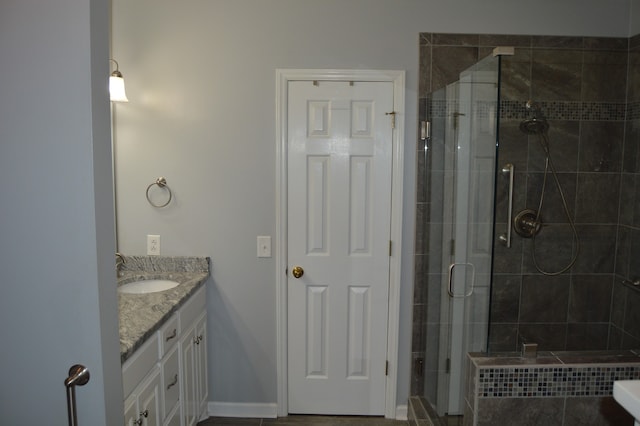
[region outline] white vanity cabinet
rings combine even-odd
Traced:
[[[206,342],[206,315],[202,314],[198,319],[194,325],[185,333],[181,342],[182,354],[182,370],[184,374],[183,386],[184,404],[185,409],[183,417],[184,421],[183,426],[191,426],[197,423],[201,415],[206,409],[206,403],[208,394],[207,379],[207,365],[206,361],[207,357]]]
[[[158,359],[158,336],[154,334],[123,364],[123,387],[125,398],[125,425],[130,426],[148,425],[153,426],[161,426],[160,420],[162,416],[161,409],[161,400],[160,371],[157,365]]]
[[[183,373],[182,387],[183,405],[182,426],[194,426],[206,409],[206,402],[208,394],[207,380],[206,319],[204,300],[193,298],[181,313],[181,318],[191,325],[183,331],[180,344],[181,352],[181,369]]]
[[[183,306],[128,359],[123,363],[123,385],[125,400],[125,426],[187,426],[194,425],[206,411],[207,390],[206,317],[206,290],[204,286],[185,302]]]
[[[164,395],[163,402],[163,418],[166,420],[175,416],[179,422],[180,400],[180,377],[181,377],[179,365],[179,349],[177,344],[172,349],[161,362],[161,368],[163,391]]]
[[[196,399],[199,408],[198,412],[201,414],[207,410],[208,388],[207,353],[207,341],[206,343],[207,329],[206,325],[207,321],[206,312],[203,312],[199,318],[196,325],[197,335],[200,341],[199,342],[194,353],[195,359],[195,365]]]
[[[125,426],[137,426],[141,425],[150,426],[162,426],[161,419],[160,398],[161,390],[159,369],[156,365],[151,371],[148,376],[134,391],[125,402]]]

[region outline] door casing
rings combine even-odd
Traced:
[[[386,381],[385,418],[396,418],[397,377],[400,300],[402,232],[403,184],[404,164],[404,122],[405,72],[401,70],[351,70],[329,69],[276,69],[276,76],[276,213],[277,219],[275,245],[276,266],[277,360],[277,387],[278,399],[277,404],[278,416],[288,416],[287,307],[287,160],[288,81],[379,81],[392,82],[394,87],[394,108],[395,130],[392,137],[393,148],[391,197],[391,249],[389,279],[389,296],[387,358],[389,365]]]

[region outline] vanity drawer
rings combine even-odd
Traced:
[[[176,344],[179,339],[179,333],[180,333],[178,317],[176,313],[170,317],[170,318],[162,327],[158,332],[160,341],[160,359]]]
[[[177,346],[174,346],[163,360],[161,365],[162,371],[164,398],[164,409],[163,418],[167,417],[179,400],[180,395],[179,358],[179,351]]]
[[[206,305],[206,287],[203,286],[188,300],[180,311],[180,325],[182,330],[186,330],[202,313],[205,309]]]
[[[157,334],[153,334],[130,358],[125,361],[122,368],[122,374],[124,397],[127,398],[134,389],[157,363],[159,358],[158,340]]]

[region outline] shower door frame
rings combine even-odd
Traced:
[[[444,143],[451,149],[444,149],[444,176],[443,207],[444,217],[452,219],[443,221],[443,235],[442,270],[450,272],[442,275],[440,334],[438,365],[438,379],[436,409],[439,415],[459,415],[464,413],[464,383],[466,368],[465,356],[468,351],[485,351],[487,347],[494,225],[495,202],[486,199],[494,199],[496,169],[498,116],[498,88],[490,97],[495,103],[495,107],[487,110],[489,121],[493,126],[482,127],[484,117],[478,117],[478,107],[484,98],[482,90],[492,83],[496,73],[477,70],[479,64],[494,58],[486,58],[460,74],[460,80],[446,87],[447,117]],[[491,197],[478,196],[477,188],[492,189]],[[450,99],[455,99],[456,108],[449,114]],[[475,285],[477,275],[481,278],[479,285]],[[485,134],[483,144],[477,143]],[[476,98],[480,91],[480,99]]]

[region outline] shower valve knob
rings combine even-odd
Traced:
[[[531,238],[538,234],[542,227],[542,223],[539,218],[536,211],[529,209],[525,209],[520,212],[514,217],[513,222],[513,226],[516,233],[522,237],[527,238]]]

